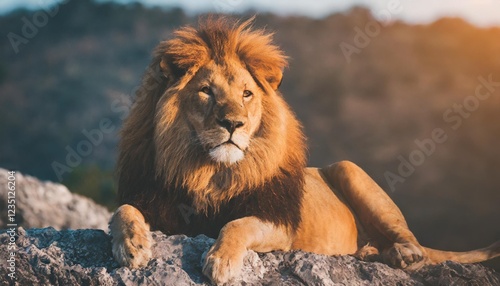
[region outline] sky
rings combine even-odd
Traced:
[[[500,0],[312,0],[308,1],[303,0],[199,0],[145,0],[139,1],[148,6],[175,6],[184,8],[189,13],[208,12],[220,12],[237,13],[251,9],[260,12],[271,12],[281,15],[301,15],[320,18],[336,12],[345,11],[356,5],[361,5],[370,8],[375,16],[383,17],[388,15],[394,19],[399,19],[411,23],[428,23],[442,17],[461,17],[469,22],[482,27],[500,26]],[[0,0],[0,14],[4,14],[18,7],[36,9],[62,1],[60,0]],[[115,0],[115,2],[126,3],[133,2],[129,0]],[[391,13],[390,7],[402,7],[395,10]],[[103,2],[110,0],[97,0]]]

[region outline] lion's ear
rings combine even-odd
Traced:
[[[247,69],[253,73],[260,81],[265,81],[272,90],[277,90],[279,87],[282,80],[284,68],[288,65],[287,58],[279,47],[271,43],[271,34],[266,34],[261,29],[260,31],[245,34],[244,40],[238,48],[238,53],[240,58],[246,65]]]
[[[249,60],[249,65],[246,66],[250,71],[252,73],[259,79],[266,82],[271,89],[275,91],[278,89],[281,84],[283,77],[283,71],[282,73],[283,66],[274,64],[273,62],[268,62],[264,63],[260,61],[255,61]]]
[[[266,79],[266,80],[269,84],[273,90],[277,90],[281,84],[282,83],[283,75],[282,71],[280,69],[273,74],[267,76]]]
[[[160,62],[160,68],[162,73],[164,77],[169,78],[170,74],[172,73],[170,68],[165,58],[162,58]]]
[[[184,75],[186,71],[184,69],[180,68],[174,64],[173,60],[167,55],[164,55],[161,59],[160,64],[160,68],[162,73],[164,77],[168,79],[169,82],[173,82],[175,81]]]
[[[209,58],[209,52],[206,46],[199,37],[198,33],[194,28],[186,27],[175,32],[175,38],[162,42],[157,48],[156,53],[160,58],[160,67],[164,76],[168,78],[171,81],[176,81],[188,73],[191,73],[202,65]]]

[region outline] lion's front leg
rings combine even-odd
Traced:
[[[112,252],[115,259],[121,266],[125,266],[133,268],[143,267],[148,263],[151,257],[151,250],[152,240],[149,226],[146,222],[141,212],[136,208],[130,205],[123,205],[118,208],[111,219],[109,226],[112,239]]]
[[[248,250],[253,250],[259,252],[268,252],[274,250],[289,250],[291,245],[291,237],[286,228],[277,226],[269,222],[265,222],[255,217],[245,217],[227,223],[221,231],[217,240],[208,253],[203,268],[203,272],[214,284],[223,284],[239,276],[243,265],[243,259]]]

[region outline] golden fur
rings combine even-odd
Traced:
[[[205,260],[203,271],[214,283],[224,283],[238,276],[246,250],[265,251],[298,249],[323,254],[350,254],[366,260],[381,260],[395,267],[411,269],[449,259],[466,262],[480,261],[500,255],[499,243],[488,248],[467,253],[442,252],[422,247],[409,229],[400,211],[383,190],[363,171],[352,163],[343,161],[322,169],[305,168],[305,144],[300,125],[278,91],[287,58],[264,31],[250,29],[251,20],[240,24],[220,18],[203,21],[199,28],[185,27],[175,32],[173,38],[159,45],[137,96],[137,101],[123,127],[119,161],[119,198],[122,205],[115,213],[110,224],[115,259],[123,266],[138,267],[145,266],[151,257],[149,228],[161,230],[168,234],[184,233],[190,235],[204,233],[218,238]]]

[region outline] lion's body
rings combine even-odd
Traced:
[[[122,266],[141,267],[148,263],[151,256],[150,229],[163,231],[168,234],[207,235],[218,239],[207,256],[203,271],[214,282],[223,283],[238,275],[246,250],[265,251],[298,249],[326,255],[350,254],[366,260],[381,260],[395,267],[414,269],[428,263],[437,263],[446,259],[468,262],[480,261],[500,255],[500,243],[484,249],[467,253],[440,252],[422,247],[409,229],[400,211],[383,190],[359,167],[349,162],[340,162],[322,169],[306,168],[305,140],[299,123],[278,91],[286,58],[263,30],[251,31],[248,21],[242,24],[228,23],[223,19],[208,20],[199,29],[183,28],[176,32],[174,38],[160,44],[138,92],[137,101],[123,127],[118,166],[119,174],[119,200],[122,205],[115,213],[110,223],[114,257]]]
[[[306,172],[304,191],[304,197],[301,210],[302,220],[292,245],[291,249],[299,249],[311,252],[329,255],[342,254],[354,254],[358,248],[358,232],[355,220],[355,216],[348,205],[337,190],[332,188],[320,170],[315,168],[308,168]]]

